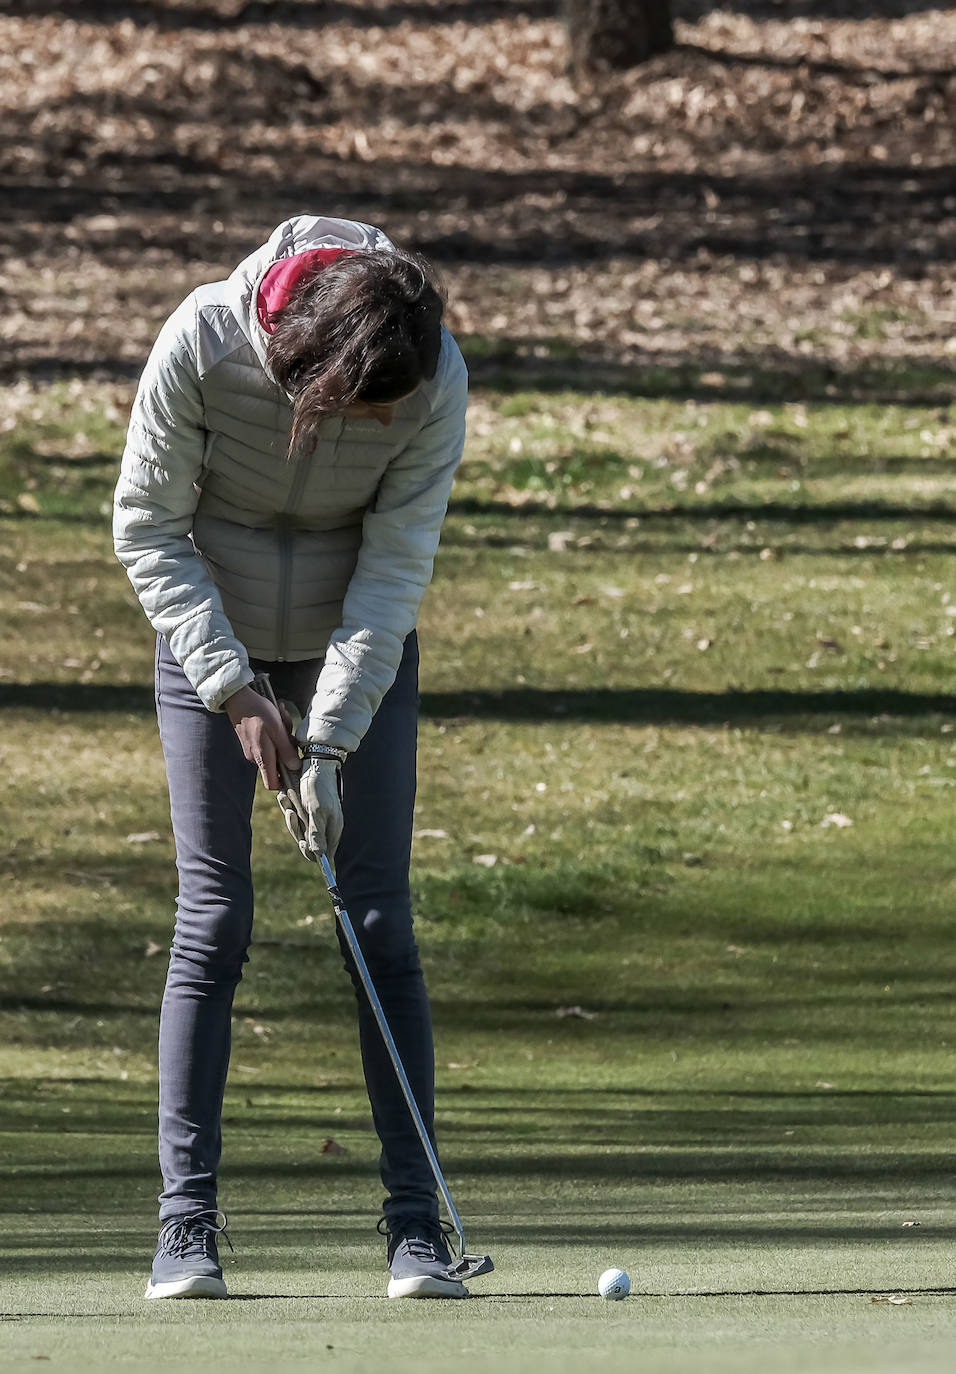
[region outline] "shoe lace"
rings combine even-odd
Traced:
[[[161,1229],[159,1239],[160,1245],[167,1253],[178,1258],[209,1258],[209,1244],[215,1238],[221,1236],[232,1251],[233,1247],[226,1231],[227,1218],[225,1213],[214,1209],[172,1218],[165,1223]]]
[[[445,1237],[454,1234],[454,1227],[442,1220],[423,1219],[390,1221],[384,1215],[377,1224],[377,1232],[387,1238],[387,1264],[390,1265],[398,1246],[404,1241],[411,1255],[420,1261],[446,1263],[446,1255],[440,1253],[439,1247],[447,1251]]]

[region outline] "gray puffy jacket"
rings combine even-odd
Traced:
[[[391,251],[393,244],[372,225],[300,215],[286,222],[227,279],[195,290],[166,322],[151,353],[134,403],[114,506],[114,546],[152,625],[163,634],[206,707],[213,710],[254,677],[248,659],[291,660],[325,656],[309,718],[308,738],[354,750],[393,678],[428,584],[453,478],[463,448],[467,374],[458,346],[445,330],[437,375],[399,405],[389,428],[372,419],[329,417],[321,423],[314,451],[291,463],[287,458],[291,403],[264,368],[268,337],[256,314],[259,285],[274,262],[311,248],[335,246]]]

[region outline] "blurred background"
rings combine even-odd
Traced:
[[[954,248],[954,12],[919,0],[671,0],[673,46],[623,70],[608,69],[609,56],[634,62],[642,14],[667,9],[661,0],[627,0],[593,9],[611,14],[612,37],[601,47],[579,15],[572,42],[558,0],[257,0],[0,0],[3,132],[0,140],[3,380],[90,376],[133,380],[163,317],[197,282],[222,276],[286,214],[313,211],[368,220],[434,257],[449,277],[452,326],[463,338],[478,382],[520,365],[553,379],[572,348],[578,377],[654,371],[653,389],[687,388],[687,370],[730,371],[725,386],[740,390],[748,367],[810,378],[810,390],[824,391],[831,371],[852,382],[863,363],[944,357],[953,315],[948,279]],[[595,47],[597,71],[571,70]],[[569,0],[586,17],[590,0]]]

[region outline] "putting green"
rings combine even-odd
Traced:
[[[1,1305],[4,1361],[77,1368],[118,1363],[286,1368],[302,1365],[351,1370],[388,1358],[399,1371],[454,1359],[487,1362],[497,1369],[595,1369],[901,1371],[948,1369],[956,1346],[956,1290],[951,1284],[954,1207],[945,1187],[945,1156],[922,1151],[916,1177],[904,1178],[892,1148],[847,1150],[842,1156],[843,1180],[826,1175],[813,1151],[708,1147],[687,1151],[569,1149],[558,1128],[559,1093],[529,1097],[543,1125],[518,1145],[493,1131],[480,1140],[466,1172],[454,1148],[448,1163],[472,1245],[492,1251],[496,1273],[473,1283],[469,1302],[391,1302],[385,1297],[381,1245],[362,1201],[374,1196],[374,1146],[366,1130],[345,1128],[337,1135],[345,1154],[330,1156],[302,1130],[234,1128],[224,1186],[236,1205],[223,1264],[232,1295],[228,1301],[148,1303],[141,1297],[153,1235],[135,1200],[153,1179],[150,1135],[77,1132],[35,1133],[29,1157],[14,1170],[21,1210],[3,1216]],[[613,1262],[629,1270],[634,1292],[624,1303],[607,1303],[594,1292],[599,1272]],[[593,1113],[605,1122],[631,1118],[614,1093],[590,1095]],[[493,1119],[494,1095],[478,1091],[474,1110]],[[72,1210],[49,1211],[52,1181]]]
[[[370,1245],[356,1243],[356,1228],[324,1217],[262,1218],[226,1269],[234,1297],[225,1302],[147,1304],[141,1297],[143,1263],[132,1259],[141,1231],[91,1224],[88,1216],[59,1217],[53,1226],[25,1217],[16,1259],[21,1277],[3,1282],[3,1340],[5,1361],[46,1359],[65,1368],[129,1362],[184,1366],[198,1360],[246,1368],[320,1363],[331,1368],[354,1369],[395,1356],[396,1368],[421,1368],[421,1360],[483,1360],[505,1370],[527,1368],[531,1359],[550,1370],[643,1368],[728,1369],[908,1370],[946,1368],[956,1340],[953,1294],[924,1291],[931,1276],[944,1274],[952,1254],[942,1237],[920,1247],[920,1256],[896,1242],[865,1238],[865,1219],[844,1212],[831,1219],[849,1236],[856,1222],[862,1235],[834,1243],[824,1237],[814,1243],[778,1237],[770,1218],[737,1217],[720,1229],[707,1217],[710,1239],[640,1241],[640,1217],[626,1240],[621,1217],[580,1217],[587,1239],[579,1246],[556,1239],[552,1250],[533,1238],[539,1229],[530,1215],[521,1226],[496,1216],[475,1217],[482,1240],[493,1247],[499,1267],[464,1303],[388,1302]],[[635,1281],[635,1293],[623,1303],[606,1303],[589,1290],[607,1257],[626,1262]],[[838,1275],[845,1291],[813,1291]],[[596,1244],[595,1233],[604,1229],[610,1239]],[[765,1287],[759,1294],[747,1288],[756,1279]],[[907,1302],[872,1301],[890,1294]],[[576,1220],[562,1211],[562,1227]],[[50,1253],[54,1236],[63,1248]]]

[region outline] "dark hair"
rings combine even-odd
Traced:
[[[288,303],[269,318],[274,327],[265,356],[274,379],[293,396],[293,421],[288,452],[295,455],[326,415],[339,413],[356,402],[391,404],[436,374],[441,345],[441,322],[446,296],[438,274],[422,256],[402,251],[353,251],[313,271],[295,289]]]

